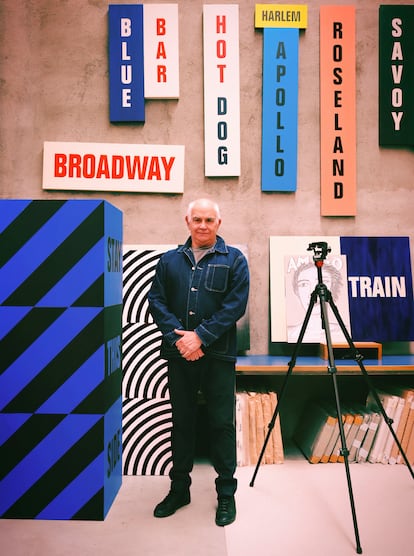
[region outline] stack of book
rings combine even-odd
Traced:
[[[277,403],[277,394],[274,392],[249,392],[244,391],[236,393],[236,431],[237,453],[237,465],[241,466],[256,465],[258,461],[269,430],[269,425],[273,416]],[[283,463],[284,459],[283,443],[281,434],[280,419],[278,415],[266,446],[266,450],[262,457],[261,464],[276,464]]]
[[[346,442],[346,447],[349,452],[348,462],[364,462],[388,464],[405,463],[388,425],[383,417],[374,395],[369,393],[365,406],[356,403],[341,407],[343,428]],[[308,460],[312,463],[344,462],[342,440],[340,434],[336,406],[326,401],[319,400],[310,402],[306,408],[295,432],[294,439]],[[378,397],[387,416],[393,420],[392,427],[410,464],[414,465],[414,388],[395,388],[377,391]]]

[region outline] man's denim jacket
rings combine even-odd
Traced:
[[[163,358],[181,357],[174,343],[181,337],[174,333],[174,329],[194,330],[202,342],[202,350],[211,357],[228,360],[235,360],[237,353],[237,337],[236,322],[245,314],[249,290],[249,272],[246,258],[238,248],[227,246],[219,235],[213,250],[204,256],[196,266],[191,247],[191,237],[184,245],[163,254],[158,263],[154,279],[148,297],[150,311],[163,336],[161,352]]]

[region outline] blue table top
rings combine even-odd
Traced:
[[[286,372],[292,356],[252,355],[238,356],[235,369],[239,372]],[[390,372],[403,372],[410,373],[414,372],[414,354],[409,354],[405,355],[388,355],[384,356],[380,359],[362,359],[362,363],[367,370]],[[298,356],[294,368],[306,372],[324,372],[329,364],[328,360],[315,356]],[[335,359],[335,364],[338,370],[357,371],[361,371],[358,363],[353,359],[339,359]]]

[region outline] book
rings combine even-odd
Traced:
[[[269,431],[269,425],[276,407],[277,401],[277,394],[274,392],[252,392],[240,391],[236,393],[236,444],[237,466],[256,465],[260,456],[264,443]],[[283,463],[284,457],[280,420],[278,415],[269,437],[261,462],[263,464]]]
[[[328,463],[331,455],[337,442],[340,433],[338,419],[336,419],[334,431],[325,449],[325,451],[321,458],[320,463]]]
[[[271,418],[271,411],[270,398],[268,392],[262,392],[260,395],[260,401],[262,406],[263,424],[263,443],[267,440],[266,448],[263,455],[264,460],[265,464],[273,464],[273,438],[271,434],[269,434],[269,425]]]
[[[352,408],[353,416],[353,421],[346,437],[346,441],[348,452],[348,461],[350,461],[350,451],[353,444],[358,431],[363,421],[363,415],[361,411],[356,409]],[[338,462],[343,463],[344,461],[344,457],[341,453],[338,458]]]
[[[362,421],[360,425],[353,441],[350,447],[350,451],[348,460],[351,462],[356,462],[358,453],[361,446],[365,437],[366,433],[368,429],[371,417],[371,411],[361,408],[359,414],[362,418]]]
[[[397,438],[400,443],[401,447],[405,429],[407,425],[409,413],[414,400],[414,390],[410,388],[402,388],[400,392],[400,396],[404,399],[404,407],[402,411],[401,416],[396,432]],[[393,464],[397,463],[398,459],[399,449],[398,445],[394,440],[391,450],[389,460],[389,464]]]
[[[236,392],[236,444],[237,466],[245,466],[250,465],[249,436],[249,420],[248,397],[247,392]]]
[[[378,426],[381,420],[383,419],[381,414],[373,410],[372,410],[370,414],[370,418],[367,431],[362,442],[357,454],[357,462],[360,463],[367,461],[374,441],[378,430]]]
[[[378,429],[367,460],[371,463],[376,463],[381,461],[384,453],[384,449],[388,435],[390,433],[388,425],[384,419],[381,419],[378,425]],[[398,397],[383,391],[378,391],[378,396],[382,406],[388,418],[393,418],[394,413],[397,406],[397,401]],[[368,407],[378,407],[377,403],[372,393],[369,393],[367,400]]]
[[[272,433],[273,443],[273,464],[279,464],[284,462],[284,456],[283,441],[281,429],[280,416],[278,415],[277,419],[276,419]],[[275,410],[278,402],[278,398],[275,392],[269,391],[269,398],[270,398],[272,417]]]
[[[342,416],[343,418],[343,428],[345,440],[346,447],[348,447],[347,438],[350,429],[354,421],[354,417],[353,413],[348,410],[345,410]],[[341,452],[343,448],[342,443],[341,435],[339,434],[335,445],[329,460],[330,463],[336,463],[341,455]]]
[[[248,395],[249,426],[249,457],[251,463],[256,464],[258,460],[259,455],[257,452],[257,437],[256,414],[256,409],[255,392],[249,392]]]
[[[255,407],[256,436],[256,448],[257,460],[259,459],[262,449],[264,445],[265,437],[264,428],[265,430],[262,401],[261,399],[262,395],[261,393],[255,393],[254,397]],[[261,464],[266,464],[266,454],[263,454]]]
[[[294,438],[297,444],[307,458],[310,463],[319,463],[329,441],[334,433],[337,417],[330,412],[318,402],[311,402],[307,407],[295,431]]]
[[[406,425],[402,436],[401,445],[403,451],[406,454],[411,435],[414,425],[414,399],[411,404],[407,419]],[[397,464],[405,463],[401,452],[399,452],[397,458]]]
[[[405,451],[405,454],[407,458],[410,465],[414,465],[414,424],[411,428],[411,430],[410,435],[407,443],[407,447]],[[401,455],[401,462],[405,464],[405,462]]]
[[[397,399],[396,406],[395,410],[393,414],[393,422],[391,426],[395,434],[396,434],[398,428],[405,402],[404,398],[400,396],[396,395]],[[388,464],[390,457],[392,447],[395,442],[393,434],[391,432],[388,426],[388,432],[384,447],[383,453],[380,462],[384,464]]]
[[[319,463],[325,463],[329,462],[329,458],[333,450],[339,435],[339,427],[338,420],[336,418],[334,431],[325,449],[325,451],[321,458]],[[319,403],[333,416],[337,416],[337,412],[336,407],[332,402],[325,400],[319,400]]]

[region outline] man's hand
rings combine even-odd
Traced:
[[[198,336],[194,331],[188,331],[176,329],[175,328],[174,332],[182,337],[176,342],[176,346],[180,353],[182,357],[189,361],[194,361],[199,359],[204,356],[204,352],[201,350],[201,346],[202,342]]]

